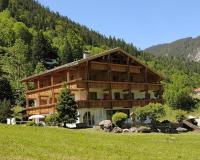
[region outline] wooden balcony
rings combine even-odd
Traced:
[[[91,64],[91,70],[97,70],[104,71],[108,69],[108,64],[107,63],[97,62],[92,61]]]
[[[43,115],[46,114],[54,113],[55,111],[55,105],[57,104],[50,104],[46,105],[43,105],[35,107],[30,107],[26,108],[27,113],[28,115],[43,114]]]
[[[112,64],[111,67],[111,71],[120,72],[127,72],[128,66],[126,65]]]
[[[141,66],[129,66],[130,68],[129,67],[130,73],[140,73],[141,71]]]
[[[142,100],[87,100],[89,101],[85,100],[77,101],[78,107],[81,108],[116,108],[131,108],[135,106],[136,107],[142,107],[150,103],[161,103],[164,101],[161,99],[146,99]],[[35,107],[27,107],[26,110],[28,115],[43,114],[43,115],[53,113],[55,112],[56,108],[55,109],[56,103],[52,104],[42,105]]]
[[[150,103],[161,103],[163,102],[162,99],[143,99],[141,100],[90,100],[86,101],[88,100],[77,101],[79,108],[110,108],[117,107],[128,108],[132,108],[134,106],[138,106],[142,107]]]
[[[129,87],[133,90],[158,90],[162,89],[162,84],[145,83],[141,83],[127,82],[119,82],[109,81],[111,82],[107,81],[88,81],[84,80],[82,81],[78,81],[77,83],[77,87],[80,88],[86,88],[88,84],[88,88],[99,88],[106,89],[110,87],[111,85],[111,89],[129,89]]]
[[[141,66],[134,66],[123,64],[113,64],[112,62],[111,67],[111,71],[118,72],[126,72],[128,71],[128,67],[129,67],[130,73],[140,73],[141,71]],[[111,64],[103,62],[98,62],[92,61],[91,64],[91,70],[94,70],[105,71],[109,69],[109,65]]]

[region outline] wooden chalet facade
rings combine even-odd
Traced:
[[[36,75],[31,76],[24,79],[22,81],[27,84],[26,99],[26,110],[28,115],[40,114],[44,115],[54,113],[56,110],[57,97],[64,81],[66,82],[75,98],[78,105],[78,111],[80,116],[78,121],[81,123],[86,123],[90,125],[93,125],[104,119],[110,119],[113,113],[117,111],[122,111],[128,114],[130,113],[133,107],[142,106],[146,105],[151,102],[156,103],[162,103],[162,99],[163,87],[161,83],[162,77],[140,62],[134,57],[128,54],[119,48],[115,48],[102,53],[63,65]]]

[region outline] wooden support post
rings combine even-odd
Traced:
[[[27,95],[25,96],[26,100],[26,108],[30,107],[29,106],[29,101]],[[26,84],[25,88],[26,86],[26,91],[28,91],[28,82],[26,80],[25,84]]]
[[[109,60],[108,67],[108,74],[109,88],[109,100],[111,100],[110,103],[110,108],[112,108],[112,87],[111,80],[112,82],[112,77],[111,64],[112,66],[111,61],[111,54],[108,55]]]
[[[131,86],[132,85],[128,84],[128,93],[129,91],[128,95],[129,103],[128,105],[131,109],[132,107],[132,99],[131,90]],[[131,58],[127,57],[127,66],[128,64],[127,71],[127,81],[130,82],[130,59]]]
[[[149,85],[145,84],[145,99],[150,99],[148,91],[148,86]]]
[[[87,60],[86,65],[86,96],[87,104],[86,102],[88,109],[90,107],[89,100],[89,83],[88,85],[89,81],[88,83],[89,77],[89,63]]]
[[[29,100],[27,96],[26,97],[26,108],[30,107],[29,106]]]
[[[71,71],[67,70],[66,72],[67,82],[71,81],[70,80],[70,73],[69,72]]]
[[[38,108],[40,105],[40,92],[37,93],[38,99]],[[38,78],[37,83],[37,88],[40,89],[40,80]]]
[[[132,85],[128,84],[128,95],[129,103],[129,107],[132,108],[132,97],[131,90],[131,86]]]
[[[130,82],[130,69],[129,56],[127,59],[127,66],[128,64],[127,71],[127,81]]]
[[[41,103],[40,104],[41,101],[41,97],[39,93],[38,94],[38,107],[39,107]]]
[[[40,87],[40,80],[38,78],[37,83],[37,89],[41,88]]]
[[[147,68],[145,66],[144,75],[144,80],[146,84],[147,82]]]
[[[77,70],[77,78],[78,80],[81,76],[80,75],[80,65],[78,65]]]
[[[55,102],[55,97],[53,85],[54,85],[54,77],[55,76],[51,75],[51,83],[52,91],[51,89],[52,95],[52,104],[56,103]]]

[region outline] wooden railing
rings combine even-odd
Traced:
[[[134,106],[141,106],[141,107],[146,105],[150,103],[161,103],[163,102],[162,99],[146,99],[142,100],[90,100],[86,101],[88,100],[77,101],[79,108],[108,108],[117,107],[128,108],[132,108]]]
[[[141,71],[140,69],[143,67],[139,66],[133,66],[125,64],[117,64],[111,63],[111,71],[122,72],[127,72],[128,70],[128,66],[131,73],[140,73]],[[109,63],[102,62],[98,62],[92,61],[91,64],[91,70],[100,70],[104,71],[108,69],[109,67]]]
[[[141,83],[127,82],[119,82],[109,81],[111,82],[107,81],[86,81],[82,80],[84,81],[78,81],[77,83],[77,87],[80,88],[86,88],[87,85],[87,83],[89,88],[100,88],[105,89],[109,88],[109,84],[111,84],[111,88],[114,89],[128,89],[129,87],[133,90],[146,90],[144,89],[151,90],[158,90],[162,89],[162,84],[145,83]]]
[[[78,107],[79,108],[113,108],[117,107],[124,108],[131,108],[135,106],[136,107],[138,106],[142,107],[150,103],[161,103],[163,102],[162,99],[146,99],[142,100],[87,100],[83,100],[77,101]],[[35,107],[27,107],[26,110],[28,115],[41,114],[47,114],[54,113],[56,109],[56,103],[53,104],[43,105],[42,105]]]
[[[64,83],[58,83],[60,84],[56,84],[44,87],[38,89],[28,90],[27,89],[26,94],[33,94],[37,92],[46,91],[52,89],[60,88],[63,84]],[[71,85],[72,84],[76,84],[76,82],[78,82],[82,80],[82,78],[77,79],[73,80],[72,80],[68,82],[65,83]]]
[[[41,106],[31,107],[27,107],[26,110],[28,115],[43,114],[47,114],[54,113],[55,112],[55,108],[56,104],[54,103],[55,104],[40,105]]]

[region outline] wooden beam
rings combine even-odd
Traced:
[[[51,90],[52,98],[52,102],[50,102],[54,104],[55,102],[55,97],[53,85],[54,85],[54,77],[55,76],[51,75],[51,85],[52,89]]]
[[[89,98],[89,84],[90,83],[86,82],[86,97],[87,103],[86,104],[89,109],[90,105],[88,102]],[[86,64],[86,79],[88,82],[89,78],[89,61],[87,61]]]
[[[127,71],[127,76],[128,74],[127,78],[128,76],[127,81],[130,82],[130,65],[129,61],[130,61],[129,57],[127,57],[127,66],[128,64]]]
[[[111,69],[112,65],[111,62],[112,64],[112,58],[110,53],[108,56],[109,60],[108,69],[108,73],[109,87],[109,100],[112,100],[112,86],[110,82],[112,81],[112,73]],[[110,108],[112,108],[112,102],[110,102]]]
[[[37,89],[40,89],[40,79],[38,79],[37,82]]]
[[[147,68],[145,66],[144,73],[144,80],[146,84],[147,81]]]

